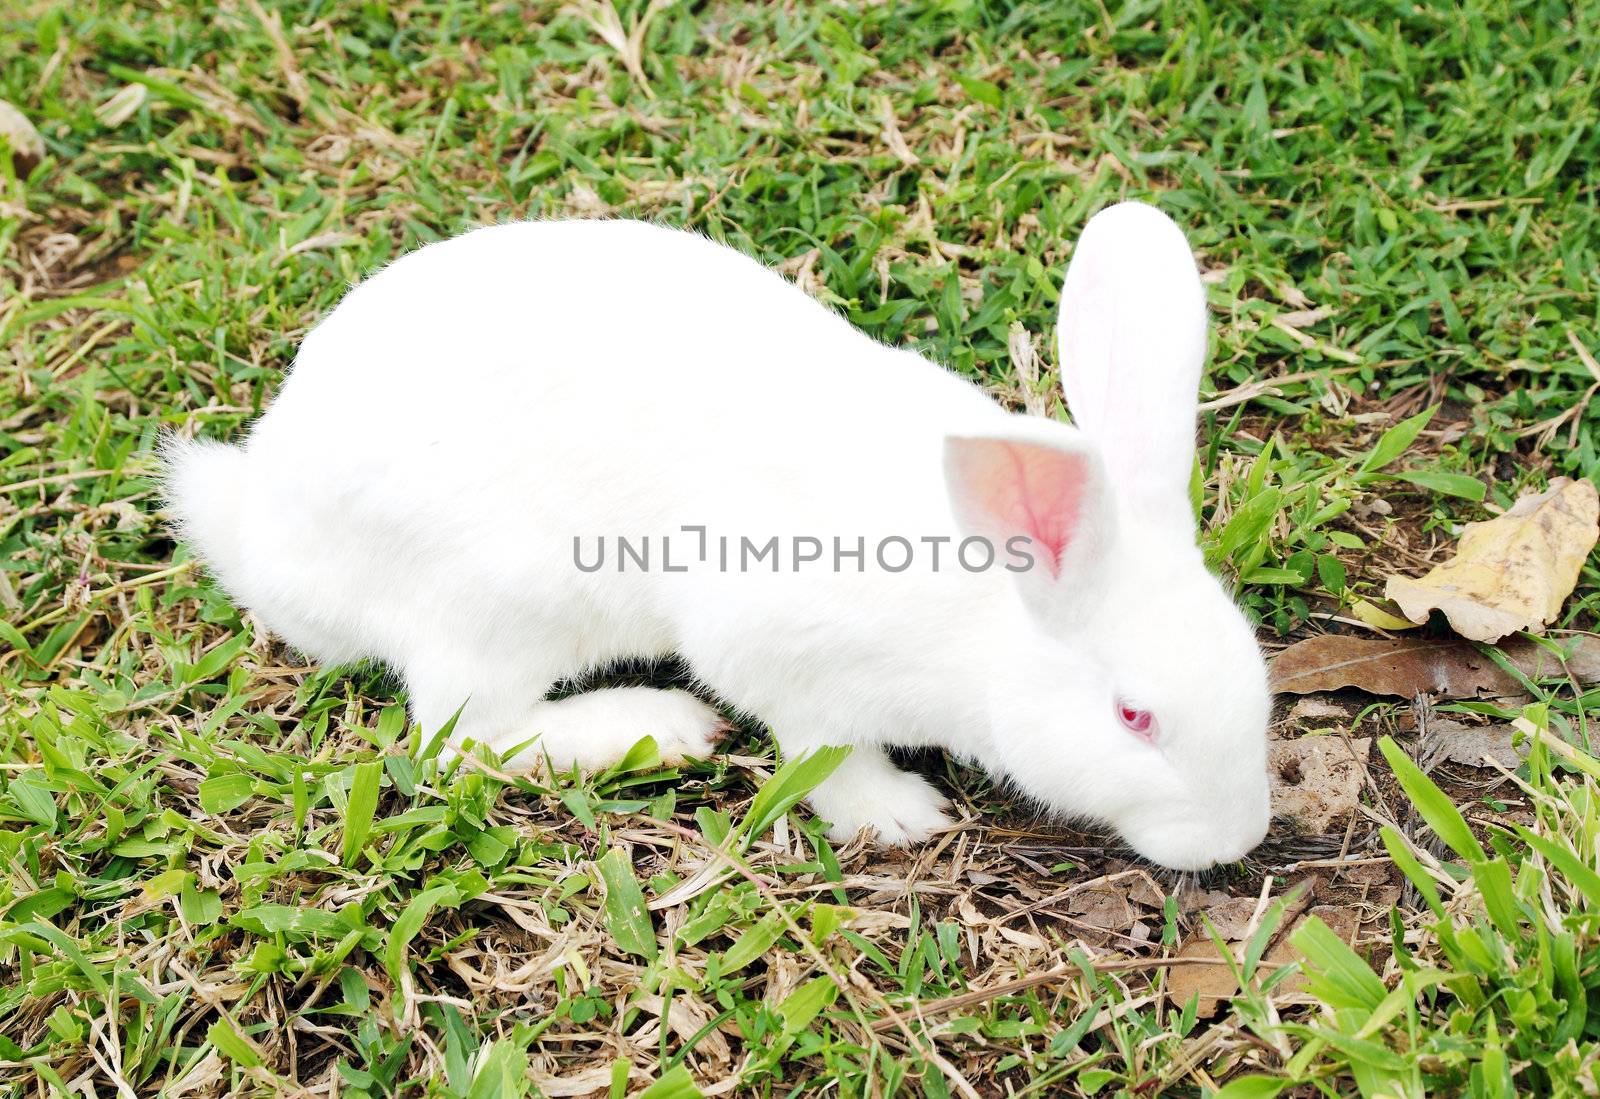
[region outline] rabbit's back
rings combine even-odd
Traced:
[[[592,622],[595,660],[638,653],[605,651],[611,635],[627,634],[623,649],[669,650],[677,645],[678,607],[703,596],[695,581],[662,587],[658,571],[583,573],[574,564],[578,541],[655,538],[694,524],[736,539],[904,531],[939,533],[949,522],[938,466],[943,435],[1001,412],[973,386],[910,353],[879,345],[761,264],[703,237],[636,222],[526,222],[484,229],[411,253],[360,285],[307,337],[285,385],[247,443],[259,508],[251,575],[276,574],[273,593],[320,591],[325,601],[305,612],[361,622],[358,633],[404,649],[420,618],[472,616],[487,626],[557,616]],[[354,581],[365,595],[334,607],[325,593],[351,590]],[[617,606],[627,606],[625,630],[601,625]],[[396,660],[390,650],[360,654]]]
[[[637,222],[516,223],[477,231],[407,256],[359,287],[307,338],[289,380],[251,442],[280,461],[324,469],[330,460],[349,476],[332,480],[399,515],[421,495],[497,490],[506,503],[538,494],[542,511],[575,515],[604,495],[607,514],[648,519],[664,505],[705,513],[733,496],[747,516],[779,502],[790,517],[805,512],[807,493],[821,493],[830,513],[872,494],[838,495],[835,478],[894,486],[895,499],[905,499],[910,479],[938,496],[937,448],[952,419],[996,414],[998,409],[972,386],[912,354],[879,345],[763,265],[699,236]]]

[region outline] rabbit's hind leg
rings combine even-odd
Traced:
[[[508,764],[516,770],[542,770],[546,757],[558,769],[598,770],[617,762],[644,736],[654,737],[664,762],[709,756],[728,725],[716,710],[685,690],[625,687],[594,690],[551,701],[543,698],[553,684],[574,674],[571,669],[538,671],[523,664],[510,669],[485,662],[446,660],[422,661],[405,672],[414,718],[430,736],[456,716],[449,743],[456,749],[471,741],[502,753],[513,753]]]
[[[515,740],[538,738],[514,756],[513,766],[535,768],[547,756],[561,769],[575,764],[582,770],[598,770],[619,761],[643,736],[652,737],[665,764],[709,757],[729,725],[715,709],[687,691],[636,686],[597,689],[537,705],[523,728],[505,737],[504,748],[515,747]]]

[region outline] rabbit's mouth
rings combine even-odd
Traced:
[[[1267,834],[1269,821],[1266,813],[1261,813],[1258,821],[1244,820],[1205,821],[1197,823],[1195,814],[1184,814],[1180,817],[1151,824],[1140,823],[1118,829],[1126,842],[1144,858],[1176,871],[1202,872],[1241,861],[1261,844]]]

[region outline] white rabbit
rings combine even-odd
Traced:
[[[944,799],[922,778],[893,766],[885,747],[936,745],[983,766],[1056,813],[1107,821],[1142,855],[1177,869],[1238,859],[1264,836],[1269,816],[1264,737],[1270,711],[1264,666],[1249,625],[1202,563],[1188,497],[1198,385],[1206,338],[1204,293],[1182,231],[1153,207],[1130,203],[1104,210],[1087,225],[1065,281],[1060,329],[1064,385],[1080,428],[1005,412],[975,386],[912,352],[880,345],[755,261],[696,235],[632,221],[564,221],[499,225],[417,250],[358,286],[306,338],[282,390],[241,446],[168,441],[168,496],[180,530],[232,595],[290,643],[323,662],[379,659],[403,674],[415,719],[430,732],[461,710],[453,739],[521,751],[517,765],[605,766],[648,733],[667,758],[708,755],[722,726],[716,711],[685,692],[621,687],[546,701],[551,684],[620,659],[681,655],[698,681],[731,707],[768,723],[787,757],[830,743],[855,750],[809,800],[839,838],[870,827],[884,843],[916,842],[947,825]]]

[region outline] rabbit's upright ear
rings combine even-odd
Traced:
[[[1194,455],[1198,389],[1206,348],[1206,300],[1193,255],[1179,226],[1153,206],[1127,201],[1105,209],[1090,220],[1076,246],[1065,279],[1058,322],[1059,366],[1065,395],[1075,423],[1092,437],[1103,455],[1114,493],[1138,517],[1163,525],[1180,525],[1192,541],[1195,525],[1188,490]]]
[[[1092,601],[1115,532],[1105,473],[1095,449],[1081,434],[1058,424],[1028,425],[1019,418],[1007,434],[947,436],[944,450],[945,482],[954,514],[964,537],[985,539],[994,550],[994,566],[1011,572],[1025,604],[1038,618],[1058,623]]]

